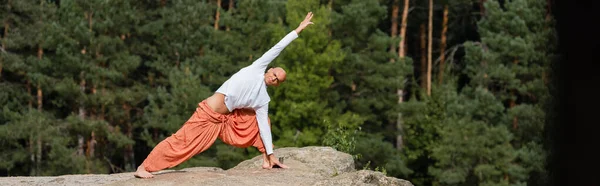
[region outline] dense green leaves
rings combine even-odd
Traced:
[[[236,71],[250,64],[295,28],[310,10],[314,13],[313,22],[268,67],[284,67],[288,78],[281,86],[268,88],[271,98],[269,111],[275,147],[325,145],[354,155],[357,169],[371,169],[408,180],[417,185],[535,185],[544,183],[547,150],[542,146],[547,114],[545,109],[551,101],[547,84],[552,77],[548,66],[556,46],[552,20],[546,17],[546,0],[484,1],[434,1],[433,60],[439,57],[438,43],[443,5],[449,4],[446,69],[440,69],[434,60],[433,72],[445,70],[443,84],[434,83],[430,97],[417,85],[421,66],[413,64],[421,58],[419,26],[428,20],[427,1],[410,1],[406,38],[389,35],[393,0],[252,0],[222,1],[221,9],[214,1],[177,0],[169,1],[107,1],[103,0],[19,1],[0,1],[0,149],[0,175],[52,175],[86,173],[111,173],[135,170],[155,145],[178,130],[194,112],[198,103],[209,96]],[[236,148],[217,140],[213,146],[174,168],[201,166],[231,168],[241,161],[260,154],[254,147]],[[400,39],[406,39],[407,58],[401,58],[389,47],[398,45]],[[400,89],[404,94],[400,104],[398,95]]]
[[[464,43],[465,52],[463,69],[454,73],[468,78],[468,85],[459,88],[458,94],[448,94],[442,97],[433,95],[431,99],[439,101],[443,100],[447,101],[438,120],[429,120],[427,116],[438,112],[428,113],[424,116],[418,115],[411,117],[436,129],[431,131],[440,138],[431,143],[411,142],[415,147],[408,146],[407,154],[415,158],[420,156],[414,151],[424,150],[434,163],[427,170],[432,177],[431,184],[448,185],[521,185],[542,183],[544,178],[530,175],[544,175],[545,151],[541,146],[545,120],[544,108],[548,97],[548,90],[545,82],[548,77],[546,73],[553,48],[551,31],[548,27],[550,23],[545,20],[545,1],[522,1],[518,0],[501,3],[497,1],[485,1],[485,16],[478,22],[478,30],[482,41],[468,41]],[[408,128],[409,132],[419,130]],[[417,139],[430,139],[423,136]],[[457,82],[449,82],[450,86]],[[548,47],[539,47],[544,44]]]

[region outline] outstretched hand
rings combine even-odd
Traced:
[[[305,28],[309,25],[315,23],[311,22],[312,16],[313,18],[313,13],[311,12],[309,12],[306,16],[304,20],[300,23],[297,29],[295,30],[297,33],[298,34]]]
[[[289,168],[289,167],[280,162],[272,153],[270,156],[269,154],[270,167],[273,168],[274,166],[278,166],[278,167],[286,169]]]

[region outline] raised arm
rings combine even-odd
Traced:
[[[263,70],[276,58],[285,47],[295,39],[299,36],[296,32],[296,31],[292,31],[288,34],[282,39],[274,46],[265,53],[259,58],[252,63],[252,66],[255,66]]]
[[[263,70],[276,58],[285,47],[295,39],[298,37],[298,34],[309,25],[314,23],[309,20],[311,20],[313,15],[312,12],[309,12],[304,19],[295,30],[289,33],[274,46],[265,53],[258,59],[252,63],[252,66],[255,66]]]

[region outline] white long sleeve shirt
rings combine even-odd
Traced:
[[[225,104],[229,111],[240,108],[251,108],[255,110],[259,129],[260,136],[264,144],[267,155],[273,154],[273,150],[271,130],[268,123],[268,105],[270,101],[270,98],[267,91],[267,86],[264,79],[265,71],[267,67],[280,53],[288,44],[298,37],[298,35],[295,30],[293,30],[259,58],[250,65],[241,69],[226,81],[224,83],[216,92],[221,93],[225,95]]]

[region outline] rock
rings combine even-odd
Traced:
[[[294,168],[297,169],[302,169],[312,173],[316,173],[321,176],[331,176],[351,171],[355,171],[354,165],[354,161],[351,155],[346,153],[340,152],[330,147],[309,147],[299,148],[289,147],[287,148],[283,148],[277,149],[276,153],[277,157],[282,157],[286,165],[290,164],[290,163],[299,165]],[[263,163],[262,156],[257,156],[257,157],[242,162],[232,169],[237,170],[251,169],[254,170],[261,168]]]
[[[404,180],[392,177],[385,176],[383,173],[369,170],[361,170],[359,171],[347,173],[327,179],[318,182],[314,184],[315,186],[334,185],[352,185],[359,186],[357,185],[366,186],[392,186],[390,185],[399,186],[414,186],[411,182]]]
[[[68,175],[52,177],[8,177],[0,178],[0,185],[116,185],[124,185],[165,186],[176,185],[181,186],[192,185],[287,185],[307,186],[317,185],[386,185],[413,186],[410,182],[396,178],[386,176],[380,172],[365,170],[356,171],[354,167],[354,161],[351,155],[337,151],[330,147],[288,147],[275,149],[277,156],[283,158],[284,162],[290,169],[275,168],[270,170],[262,169],[262,155],[242,162],[235,167],[227,170],[214,167],[197,167],[178,170],[166,170],[155,173],[155,177],[151,179],[141,179],[133,177],[133,172],[127,173],[100,175]]]

